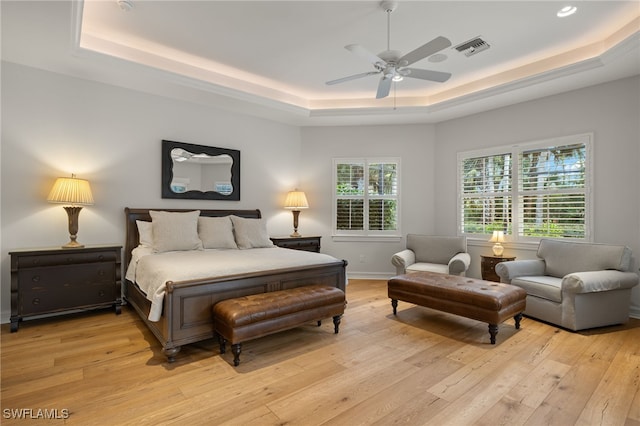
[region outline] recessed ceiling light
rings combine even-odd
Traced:
[[[577,11],[577,7],[573,6],[565,6],[557,12],[557,16],[561,18],[569,16],[573,14]]]

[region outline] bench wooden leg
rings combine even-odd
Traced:
[[[397,314],[397,310],[398,302],[396,299],[392,299],[391,302],[393,310],[393,314],[395,315]]]
[[[489,324],[488,327],[490,335],[490,338],[491,344],[495,344],[496,340],[496,336],[498,333],[498,325],[494,324]]]
[[[237,343],[239,344],[234,344],[231,346],[232,352],[234,356],[234,366],[238,366],[240,362],[239,358],[241,351],[241,343]]]
[[[520,328],[520,323],[523,316],[523,315],[524,314],[520,313],[515,316],[514,315],[515,324],[515,328],[518,329]]]
[[[338,334],[339,330],[339,325],[341,322],[341,316],[343,315],[338,315],[333,317],[334,329],[334,333],[337,334]]]
[[[216,332],[216,336],[218,340],[220,352],[222,354],[226,353],[226,339],[221,335],[217,333]]]

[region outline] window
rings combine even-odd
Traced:
[[[590,189],[591,159],[590,148],[592,136],[588,134],[565,137],[528,144],[458,154],[459,229],[462,234],[483,236],[491,234],[493,230],[503,230],[515,240],[537,239],[541,237],[568,238],[587,240],[591,239],[591,198]]]
[[[333,165],[334,171],[334,217],[333,232],[334,236],[400,236],[399,221],[399,168],[400,162],[398,158],[344,158],[335,160]]]

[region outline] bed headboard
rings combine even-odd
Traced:
[[[125,252],[124,251],[125,268],[127,268],[131,259],[131,253],[134,248],[138,246],[139,242],[139,235],[136,220],[151,221],[151,217],[148,211],[155,210],[174,212],[186,212],[196,210],[200,210],[200,216],[217,217],[232,215],[247,218],[261,218],[261,213],[259,209],[251,210],[220,210],[198,209],[168,209],[162,208],[152,209],[130,208],[127,207],[124,209],[126,221]]]

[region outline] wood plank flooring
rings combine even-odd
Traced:
[[[8,324],[1,325],[1,424],[142,425],[480,425],[640,425],[640,320],[632,319],[625,325],[574,333],[525,317],[518,331],[510,319],[500,326],[496,345],[490,345],[486,324],[401,302],[395,318],[386,294],[386,281],[351,280],[347,290],[348,304],[339,334],[335,336],[330,318],[320,326],[310,325],[245,343],[239,367],[233,368],[231,351],[221,357],[214,339],[183,347],[174,364],[167,363],[156,340],[131,308],[125,306],[120,317],[108,309],[68,316],[22,322],[18,333],[10,333]]]

